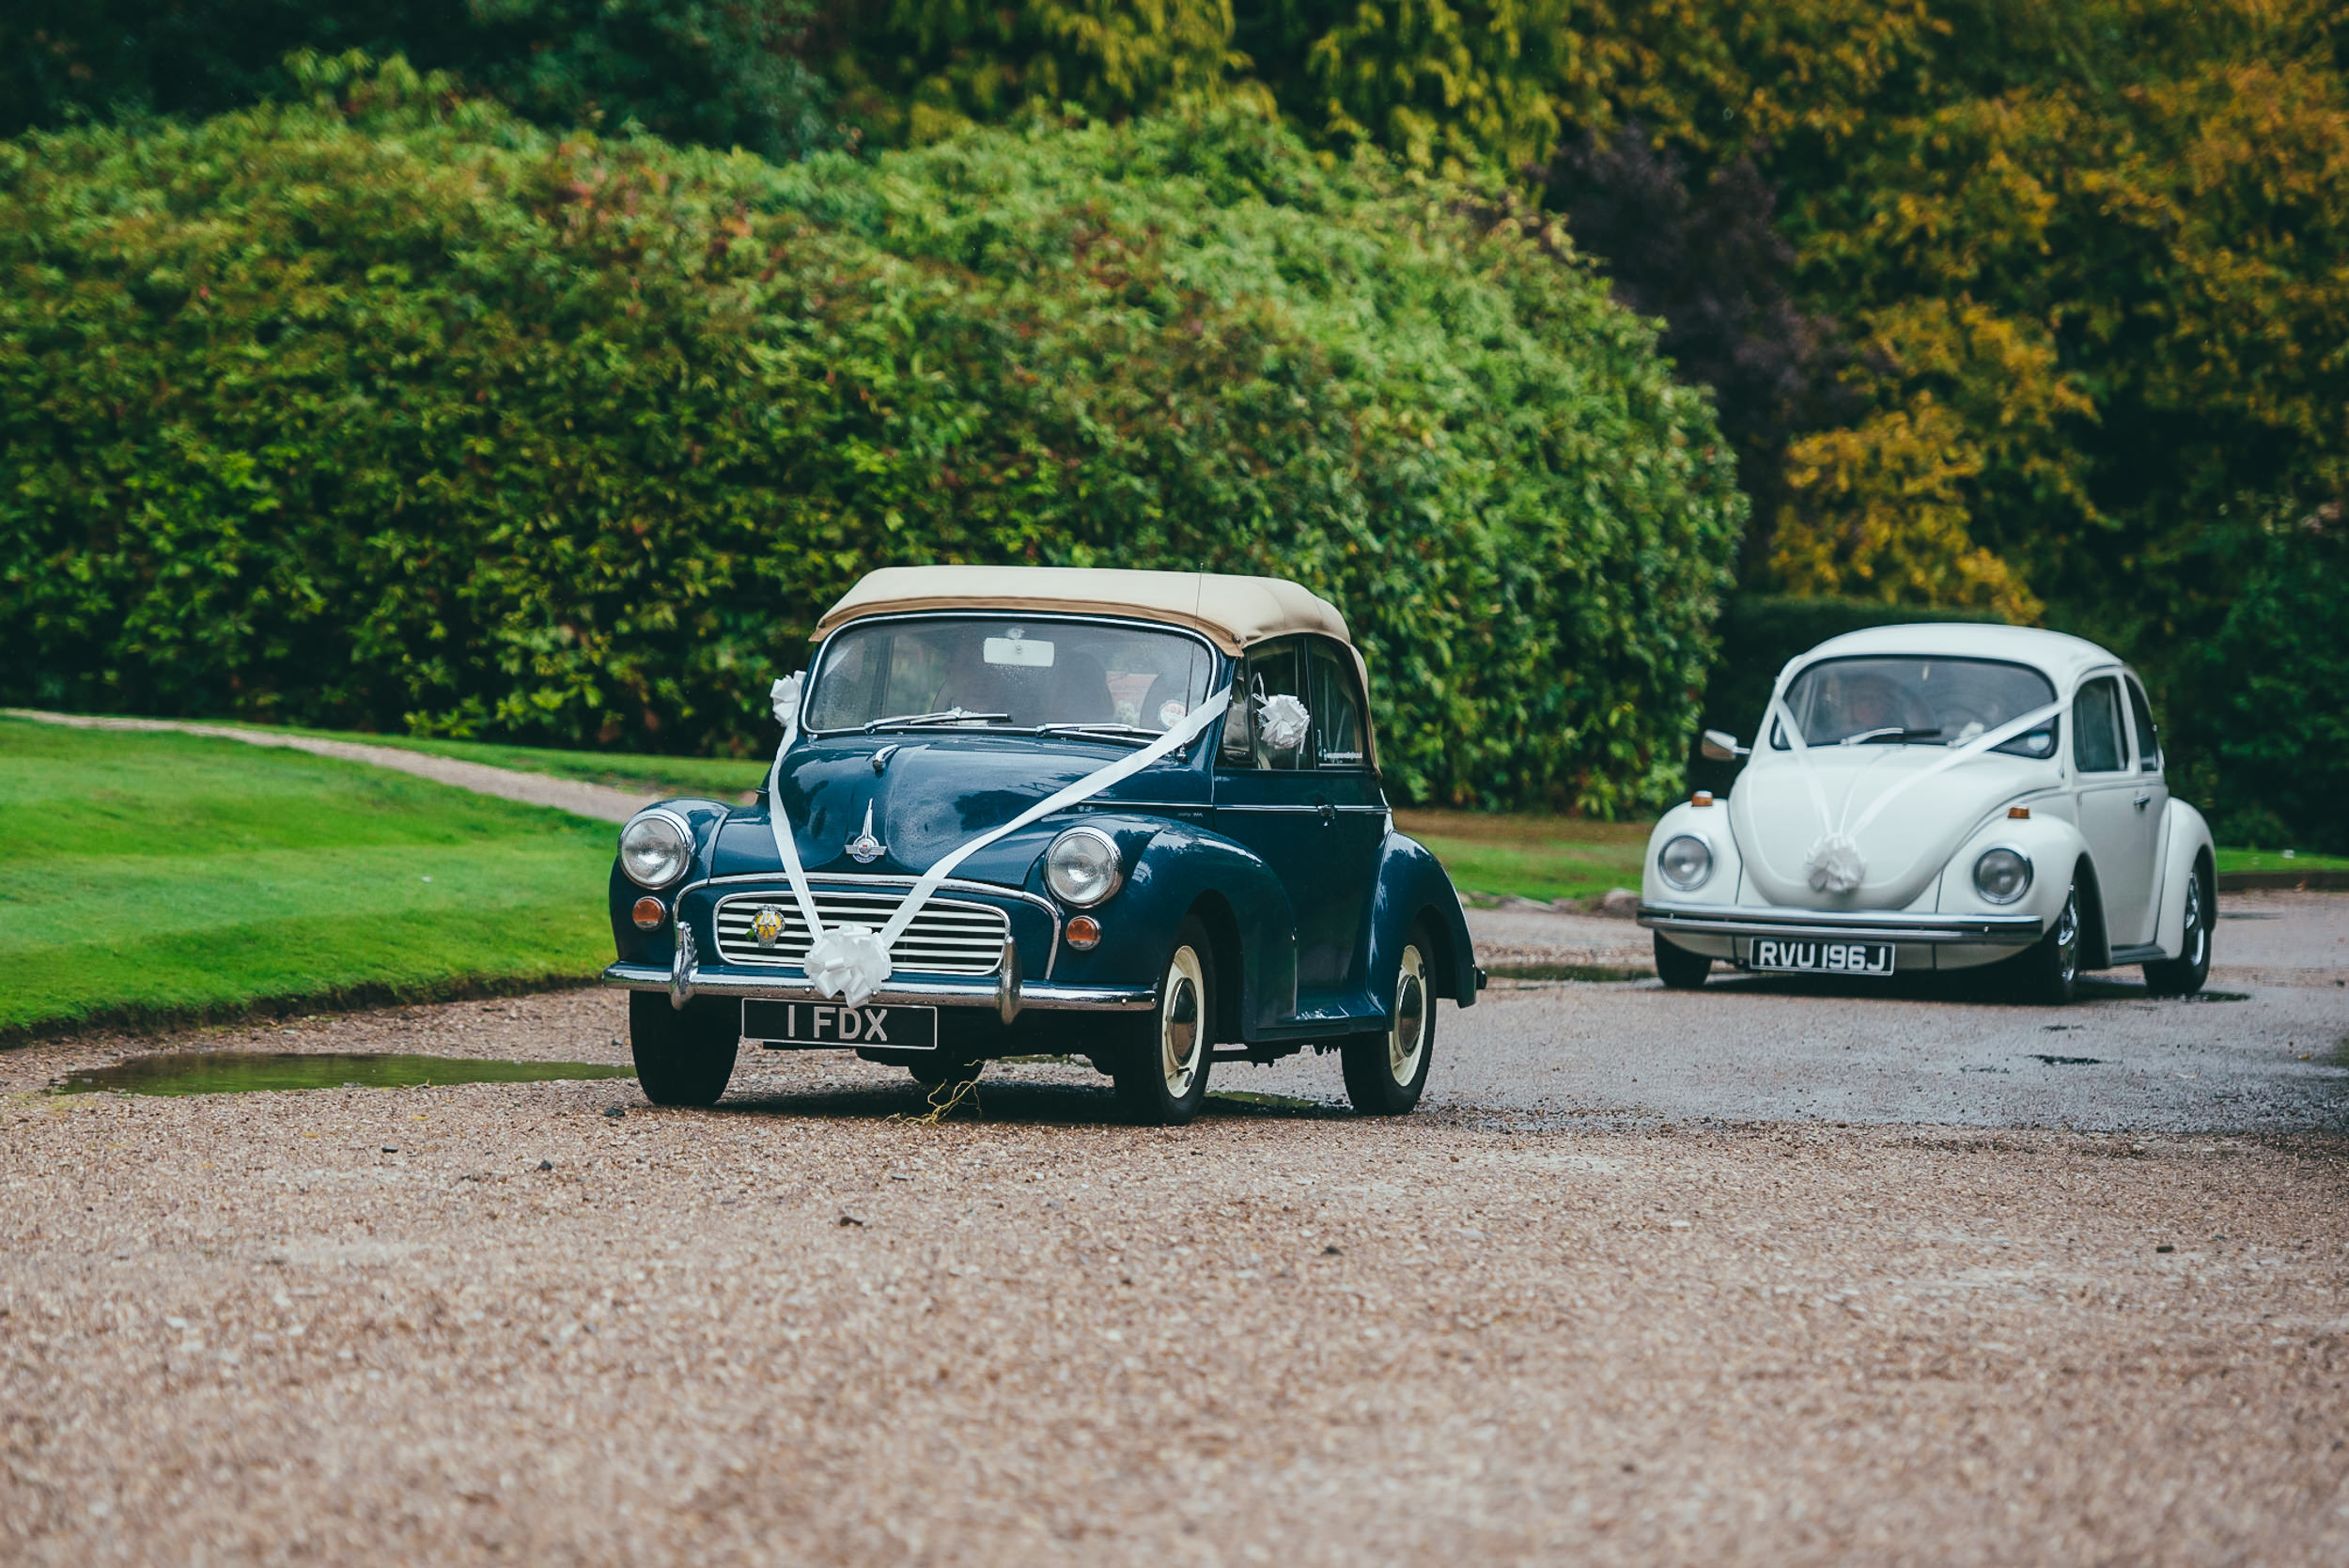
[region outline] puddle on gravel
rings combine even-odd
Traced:
[[[51,1093],[65,1094],[113,1092],[159,1095],[181,1095],[346,1088],[399,1088],[419,1086],[633,1078],[633,1067],[584,1063],[482,1060],[410,1054],[325,1054],[250,1052],[161,1052],[131,1058],[110,1066],[74,1071],[51,1086]]]
[[[1317,1114],[1330,1111],[1332,1108],[1321,1102],[1281,1094],[1252,1092],[1211,1090],[1206,1096],[1207,1102],[1225,1110],[1250,1113],[1305,1111]]]
[[[1529,963],[1493,965],[1487,969],[1488,978],[1496,980],[1611,983],[1654,979],[1656,971],[1651,968],[1622,966]]]

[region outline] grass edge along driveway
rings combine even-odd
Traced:
[[[160,1025],[316,1005],[416,1000],[584,982],[610,959],[603,891],[613,851],[612,828],[552,810],[499,800],[381,768],[228,740],[167,733],[97,732],[0,719],[0,831],[11,847],[0,900],[0,1043],[101,1024]]]

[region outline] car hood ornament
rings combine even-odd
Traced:
[[[861,864],[870,864],[887,853],[887,846],[874,835],[874,804],[869,800],[861,832],[846,846],[847,854]]]

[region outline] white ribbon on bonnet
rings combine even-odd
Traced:
[[[1907,775],[1878,795],[1855,822],[1850,815],[1860,781],[1856,777],[1846,791],[1842,814],[1830,814],[1822,784],[1808,755],[1809,748],[1781,693],[1773,693],[1769,711],[1795,753],[1824,831],[1807,854],[1804,868],[1812,890],[1834,893],[1849,893],[1859,887],[1869,868],[1858,846],[1858,838],[1887,806],[1912,786],[2030,731],[2062,712],[2061,701],[2031,711],[1951,749],[1932,765]]]
[[[803,671],[774,682],[770,694],[775,713],[786,728],[767,782],[770,827],[794,896],[813,939],[802,964],[812,986],[819,994],[859,1006],[876,993],[893,973],[891,950],[931,896],[960,863],[988,845],[1049,815],[1085,800],[1188,745],[1222,713],[1232,698],[1229,686],[1216,692],[1149,745],[1062,788],[997,827],[973,837],[941,858],[917,880],[896,910],[878,932],[853,922],[824,927],[797,849],[795,836],[781,808],[779,787],[783,758],[797,737]]]

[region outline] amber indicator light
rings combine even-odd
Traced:
[[[1699,807],[1710,807],[1714,802],[1714,797],[1711,791],[1700,790],[1694,793],[1691,802],[1692,806]]]
[[[1098,922],[1091,916],[1080,915],[1070,920],[1066,928],[1066,938],[1070,946],[1081,951],[1094,949],[1101,939],[1102,930]]]
[[[634,924],[641,929],[651,930],[661,925],[665,918],[665,908],[658,898],[647,896],[637,900],[632,908],[632,917]]]
[[[2030,807],[2017,805],[2010,807],[2007,814],[2008,819],[2018,820],[2029,820],[2031,815]]]

